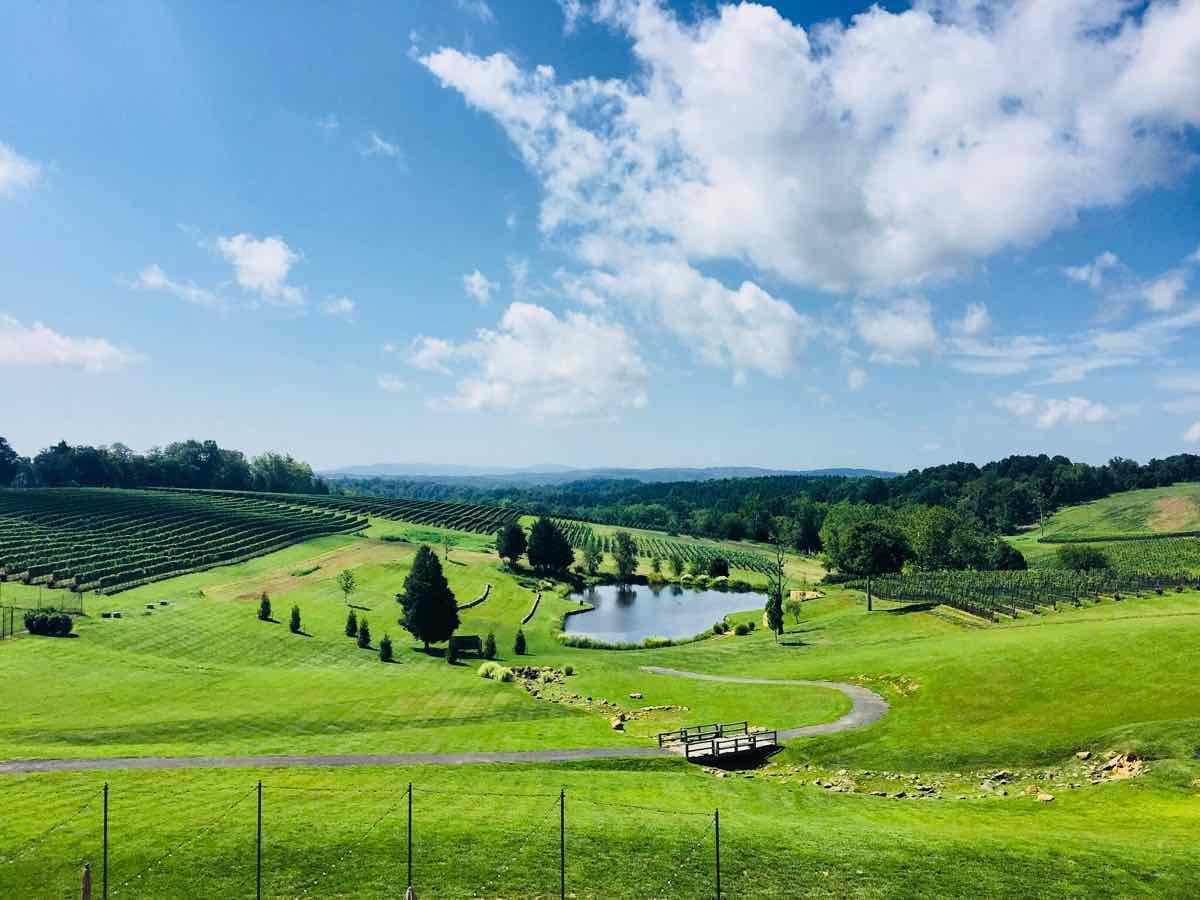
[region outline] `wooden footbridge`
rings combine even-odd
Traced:
[[[717,760],[731,760],[752,755],[764,755],[779,747],[777,731],[750,731],[746,721],[732,723],[717,723],[685,727],[674,731],[659,733],[658,738],[659,748],[681,749],[686,759],[700,763],[710,763]]]

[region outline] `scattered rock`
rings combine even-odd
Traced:
[[[1078,751],[1075,755],[1078,760],[1083,761],[1089,760],[1091,756],[1091,752],[1086,750],[1082,751]]]
[[[629,693],[629,699],[639,700],[643,699],[643,694],[640,692]]]
[[[1012,780],[1013,776],[1013,772],[1006,770],[1001,770],[991,775],[990,780],[1001,783],[1006,783]]]
[[[612,730],[623,731],[624,729],[624,721],[622,716],[613,717],[610,722]]]
[[[882,791],[872,791],[870,796],[879,797],[885,797],[887,796],[886,792]]]
[[[1051,802],[1055,799],[1053,795],[1045,792],[1039,792],[1036,799],[1040,802]]]

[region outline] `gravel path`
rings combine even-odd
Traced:
[[[109,770],[384,765],[388,766],[538,763],[623,758],[672,757],[676,752],[655,747],[615,747],[551,750],[389,754],[221,756],[22,760],[0,761],[0,775],[44,772]],[[888,704],[880,696],[865,688],[847,683],[800,680],[779,680],[705,674],[645,665],[641,670],[648,673],[706,681],[755,685],[816,686],[840,691],[852,700],[852,711],[834,722],[779,730],[779,740],[843,732],[878,721],[888,710]]]
[[[852,710],[833,722],[778,730],[779,740],[837,733],[865,726],[881,719],[889,711],[889,705],[883,698],[871,690],[854,684],[815,680],[785,680],[703,674],[661,667],[644,666],[640,669],[648,673],[666,675],[704,681],[757,685],[796,686],[812,686],[835,690],[844,694],[853,702]]]

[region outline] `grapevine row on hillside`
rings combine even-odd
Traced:
[[[380,498],[339,495],[314,495],[213,490],[207,491],[175,492],[217,496],[250,502],[257,499],[352,514],[369,516],[476,533],[492,534],[502,526],[519,519],[520,511],[510,508],[428,500],[397,498]]]
[[[1181,574],[1155,575],[1107,570],[1084,572],[1030,570],[1026,571],[964,571],[918,572],[878,576],[870,580],[870,589],[875,596],[893,601],[943,604],[993,620],[1000,614],[1015,616],[1021,611],[1035,612],[1044,607],[1056,608],[1061,604],[1074,605],[1108,596],[1118,599],[1124,596],[1187,586],[1198,581]],[[848,588],[865,591],[868,585],[865,579],[848,583]]]
[[[1109,562],[1109,567],[1118,572],[1124,573],[1174,577],[1200,573],[1200,538],[1170,538],[1147,542],[1121,541],[1109,543],[1088,542],[1088,546],[1102,552]],[[1041,569],[1055,569],[1059,567],[1058,555],[1052,554],[1040,558],[1032,564]]]
[[[94,590],[109,593],[186,572],[260,555],[316,536],[356,530],[366,525],[364,520],[335,511],[307,509],[262,499],[245,502],[219,496],[148,490],[121,490],[101,488],[57,488],[25,490],[0,490],[0,578],[73,590]]]
[[[706,567],[711,560],[717,557],[724,557],[733,568],[765,574],[771,572],[771,564],[766,558],[753,552],[721,548],[713,545],[676,541],[670,539],[644,535],[631,535],[635,542],[639,556],[646,559],[656,557],[665,561],[677,556],[687,563],[695,561]],[[556,520],[557,525],[574,548],[597,546],[602,552],[611,553],[615,547],[615,541],[612,535],[597,534],[588,524],[572,520]]]

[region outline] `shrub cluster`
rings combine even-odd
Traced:
[[[260,603],[258,613],[258,619],[264,621],[270,621],[272,617],[272,609],[270,600],[267,593],[263,592],[260,599]]]
[[[497,647],[494,633],[489,631],[484,641],[483,654],[484,658],[488,660],[494,660],[497,655]]]
[[[735,626],[734,631],[735,635],[742,636],[749,634],[750,630],[750,626],[746,623],[739,623]]]
[[[391,662],[393,659],[393,646],[389,635],[385,633],[379,643],[379,657],[382,662]]]
[[[24,613],[24,624],[27,631],[31,634],[46,636],[65,637],[71,634],[73,627],[73,622],[70,616],[65,613],[49,610],[31,610]]]
[[[525,655],[527,647],[526,640],[523,630],[518,627],[514,643],[514,651],[516,655]]]
[[[478,673],[482,678],[504,682],[511,682],[515,679],[512,670],[491,661],[486,661],[478,668]]]

